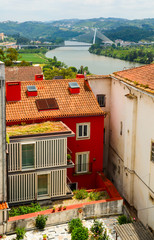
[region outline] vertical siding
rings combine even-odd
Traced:
[[[9,201],[10,203],[15,202],[26,201],[30,200],[34,200],[35,198],[35,173],[29,173],[27,174],[21,174],[9,176],[8,181],[9,179]]]
[[[63,170],[55,170],[51,171],[51,197],[60,196],[66,195],[66,169],[61,169]]]
[[[20,164],[20,144],[18,143],[11,143],[7,145],[9,154],[8,163],[8,171],[10,172],[15,171],[19,171],[21,167]]]
[[[68,163],[66,162],[67,156],[67,139],[65,138],[61,139],[57,139],[49,140],[37,141],[36,144],[36,168],[40,168],[49,167],[60,166],[65,165]]]

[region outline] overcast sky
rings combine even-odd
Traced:
[[[111,17],[115,17],[122,18],[133,19],[154,18],[154,0],[0,0],[0,21],[12,20],[21,22],[34,20],[39,21],[46,21],[64,19],[78,18],[81,19],[91,18],[106,17],[104,18]]]

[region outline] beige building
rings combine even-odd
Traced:
[[[0,33],[0,40],[4,41],[4,33]]]
[[[108,113],[105,124],[106,141],[107,145],[104,149],[104,153],[106,156],[104,160],[107,165],[108,175],[124,198],[127,200],[130,205],[135,207],[139,218],[145,225],[154,230],[154,64],[151,64],[140,67],[115,73],[111,75],[110,79],[105,76],[99,76],[89,78],[89,83],[99,102],[100,100],[99,96],[105,95],[105,106],[101,108]]]

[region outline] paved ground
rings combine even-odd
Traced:
[[[46,230],[39,232],[41,231],[36,230],[32,231],[28,231],[26,234],[26,239],[29,240],[41,240],[44,238],[42,237],[45,233],[47,235],[49,240],[71,240],[71,236],[68,232],[68,224],[63,224],[61,225],[52,226],[50,227],[44,229]],[[115,239],[115,233],[114,226],[117,222],[117,218],[116,216],[112,216],[112,217],[97,219],[104,221],[105,224],[109,230],[114,240]],[[93,224],[93,220],[83,220],[83,225],[87,227],[88,227],[89,230],[92,224]],[[14,234],[15,235],[7,236],[6,238],[7,240],[11,240],[15,239],[16,235]],[[120,238],[117,239],[120,240]]]

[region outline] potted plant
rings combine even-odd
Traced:
[[[66,206],[65,207],[64,205],[63,210],[66,210]]]
[[[60,205],[58,209],[60,212],[62,209],[62,205]]]
[[[82,213],[83,211],[80,207],[78,210],[79,213]]]
[[[47,240],[47,235],[45,233],[43,236],[43,240]]]
[[[71,163],[71,155],[69,154],[67,154],[67,162],[68,164]]]
[[[52,210],[52,212],[55,212],[55,207],[53,207]]]

